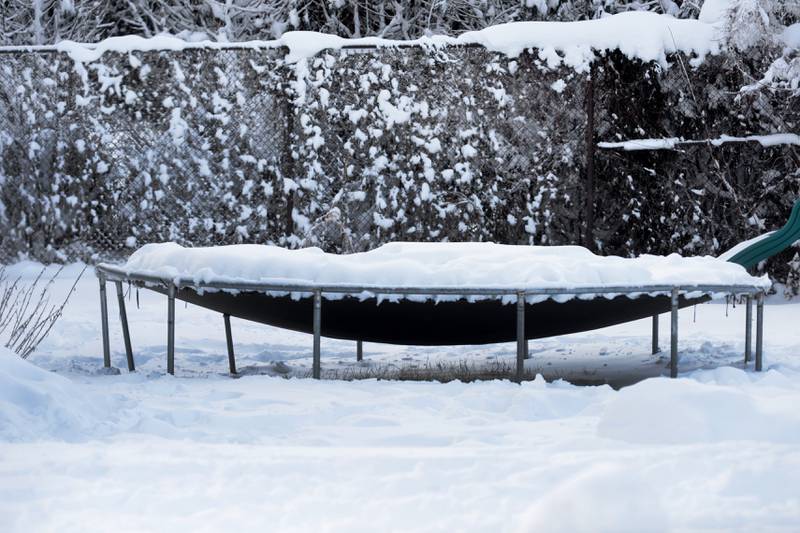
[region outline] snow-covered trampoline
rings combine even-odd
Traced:
[[[762,370],[764,292],[771,287],[768,277],[752,277],[746,269],[794,244],[800,237],[800,202],[796,203],[785,227],[740,244],[719,257],[643,256],[635,258],[600,257],[579,246],[519,246],[488,243],[390,243],[368,252],[345,255],[328,254],[316,248],[292,250],[266,245],[238,245],[188,249],[174,243],[148,244],[136,251],[124,265],[98,264],[102,321],[104,366],[111,367],[106,281],[116,284],[128,369],[135,370],[122,284],[129,283],[168,295],[167,341],[167,372],[175,373],[175,298],[223,313],[231,373],[236,373],[230,316],[313,334],[313,376],[319,379],[321,370],[320,340],[322,336],[357,341],[357,359],[361,359],[363,341],[417,345],[462,345],[517,341],[516,378],[522,379],[528,340],[595,329],[653,316],[653,353],[658,352],[658,314],[671,312],[670,373],[675,378],[678,370],[678,309],[723,296],[744,297],[747,305],[745,332],[745,365],[751,358],[753,301],[757,301],[755,370]]]
[[[768,277],[752,277],[746,269],[783,250],[800,238],[800,201],[783,228],[738,245],[720,257],[643,256],[635,258],[603,257],[577,246],[521,246],[486,243],[391,243],[368,252],[345,255],[328,254],[316,248],[292,250],[266,245],[237,245],[208,248],[185,248],[173,243],[144,245],[122,265],[101,264],[95,269],[100,280],[104,365],[110,367],[106,281],[115,282],[129,370],[135,370],[122,284],[129,283],[168,295],[167,372],[174,373],[175,331],[175,298],[223,313],[231,373],[236,373],[230,316],[313,334],[313,377],[321,377],[321,336],[357,341],[357,359],[361,359],[363,341],[416,345],[464,345],[517,341],[516,377],[522,379],[528,340],[590,330],[653,316],[653,352],[658,351],[658,314],[671,312],[671,376],[677,376],[678,352],[678,309],[728,295],[746,298],[745,364],[751,359],[752,303],[757,301],[755,370],[762,370],[764,293],[771,287]]]

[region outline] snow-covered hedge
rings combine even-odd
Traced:
[[[295,108],[297,121],[294,150],[297,155],[295,175],[303,176],[297,187],[298,229],[302,232],[330,207],[338,207],[349,235],[337,247],[361,250],[389,240],[490,240],[515,243],[569,242],[577,236],[577,225],[567,222],[579,209],[574,202],[583,164],[584,92],[586,75],[571,68],[551,68],[534,52],[512,58],[480,48],[454,47],[432,52],[420,48],[340,54],[327,52],[308,61],[308,81],[303,88],[302,103]]]
[[[800,99],[775,96],[769,92],[746,92],[740,91],[769,61],[744,63],[733,52],[709,57],[695,69],[681,56],[673,56],[669,69],[651,64],[638,64],[614,54],[605,64],[607,82],[597,95],[598,139],[612,141],[641,138],[711,139],[711,142],[677,146],[673,149],[635,151],[601,150],[596,160],[598,177],[596,194],[601,216],[594,234],[610,253],[677,250],[686,255],[715,254],[738,242],[784,225],[792,206],[800,197],[800,153],[789,135],[786,143],[752,142],[722,143],[712,141],[727,135],[745,137],[749,135],[796,130],[800,115]],[[798,289],[797,248],[776,256],[765,268],[778,280]]]
[[[171,240],[191,242],[221,242],[279,233],[284,229],[271,227],[273,205],[282,189],[280,167],[285,145],[288,100],[282,95],[281,51],[230,50],[224,51],[188,50],[176,53],[107,54],[99,62],[78,63],[66,55],[51,53],[4,54],[0,69],[0,178],[3,182],[0,213],[5,249],[42,259],[82,257],[117,253],[140,242]]]
[[[792,146],[697,145],[670,151],[595,150],[595,220],[590,231],[586,227],[587,94],[590,72],[585,62],[553,49],[530,48],[517,55],[463,42],[437,46],[317,51],[299,59],[289,49],[273,46],[209,47],[103,53],[81,58],[65,52],[22,51],[0,54],[0,229],[4,256],[27,255],[43,260],[118,256],[141,243],[170,240],[197,245],[240,242],[265,242],[291,246],[319,245],[333,251],[365,250],[391,240],[490,240],[509,243],[562,244],[584,242],[588,230],[600,252],[624,255],[651,253],[717,254],[730,245],[783,223],[798,192],[797,155]],[[665,137],[700,138],[784,131],[798,120],[797,102],[789,99],[783,105],[757,92],[738,92],[749,81],[728,53],[712,55],[699,62],[689,53],[669,52],[660,62],[617,52],[596,52],[594,75],[594,141]],[[792,255],[783,255],[769,268],[779,279],[798,283],[790,272]]]

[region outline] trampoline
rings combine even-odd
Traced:
[[[763,300],[768,286],[763,279],[749,277],[745,282],[704,283],[651,283],[548,286],[480,286],[474,285],[353,283],[352,279],[339,283],[323,280],[283,281],[252,279],[217,279],[203,275],[135,269],[128,265],[99,264],[96,269],[100,284],[104,366],[110,367],[106,282],[113,282],[116,288],[128,367],[132,372],[135,368],[123,293],[123,282],[166,294],[168,305],[167,338],[167,371],[174,374],[175,332],[175,299],[181,300],[221,313],[224,317],[230,372],[236,374],[230,316],[313,335],[313,378],[319,378],[321,373],[320,338],[327,337],[356,341],[357,359],[361,359],[363,341],[410,345],[468,345],[507,342],[517,342],[516,377],[522,380],[528,340],[591,330],[653,316],[652,341],[653,354],[658,351],[658,314],[670,312],[671,316],[670,353],[670,376],[678,376],[678,309],[707,301],[715,296],[730,295],[744,298],[746,304],[745,363],[751,361],[752,307],[756,303],[755,370],[761,370],[763,365]],[[798,201],[785,228],[739,245],[718,258],[748,268],[784,249],[800,238],[800,205]]]

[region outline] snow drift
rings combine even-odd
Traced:
[[[7,349],[0,346],[0,441],[23,441],[47,438],[70,441],[79,440],[97,431],[97,419],[102,413],[101,402],[93,401],[85,389],[67,378],[45,370],[19,357]]]
[[[688,444],[730,441],[761,441],[796,444],[800,441],[800,435],[795,429],[800,423],[800,414],[785,389],[797,389],[784,379],[783,375],[773,370],[762,376],[754,377],[739,369],[721,368],[699,374],[699,380],[685,379],[670,381],[663,379],[646,380],[622,390],[606,405],[598,426],[598,436],[638,444]]]

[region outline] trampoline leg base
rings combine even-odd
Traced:
[[[670,378],[676,378],[678,374],[678,301],[679,301],[677,288],[673,288],[671,295],[671,328],[670,351]]]
[[[233,375],[237,374],[234,350],[232,338],[232,334],[229,314],[223,314],[224,323],[225,329],[227,350],[229,363],[229,372]]]
[[[763,370],[763,333],[764,311],[764,293],[762,292],[757,295],[756,312],[756,337],[755,370],[759,372]]]
[[[321,359],[320,355],[321,347],[321,291],[315,290],[313,298],[313,352],[312,375],[313,379],[320,379],[321,375]]]
[[[175,286],[171,283],[168,289],[168,312],[167,335],[167,372],[173,376],[175,372],[174,367],[175,338],[174,340],[175,320]]]
[[[660,352],[659,343],[659,315],[653,315],[652,320],[652,349],[651,353],[654,355]]]
[[[108,312],[106,288],[106,278],[102,273],[99,277],[101,313],[102,346],[103,350],[103,364],[104,368],[111,368],[110,351],[109,331],[108,324]]]
[[[748,294],[746,297],[745,340],[745,345],[744,364],[747,365],[752,358],[752,309],[753,305],[752,299],[752,295]]]
[[[135,367],[129,329],[122,285],[122,281],[116,281],[115,283],[118,300],[118,305],[126,353],[128,369],[131,372],[135,371]]]
[[[521,383],[524,375],[524,361],[526,357],[526,348],[527,342],[525,336],[525,294],[520,292],[517,296],[517,308],[516,313],[517,331],[517,348],[516,371],[515,377],[517,382]]]

